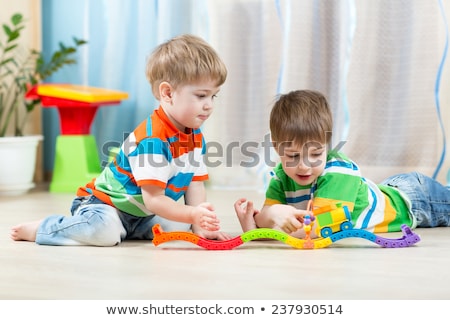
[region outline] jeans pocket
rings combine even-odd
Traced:
[[[93,204],[104,204],[103,202],[94,196],[80,196],[73,199],[70,211],[71,212],[73,216],[74,214],[81,206]]]
[[[401,183],[404,180],[401,177],[397,176],[390,178],[382,182],[381,184],[384,185],[396,188],[398,188]]]
[[[74,213],[78,208],[86,197],[82,196],[83,197],[78,197],[74,198],[71,205],[70,211],[74,216]]]

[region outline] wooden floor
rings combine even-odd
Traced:
[[[51,214],[68,214],[73,195],[48,193],[44,189],[18,197],[0,198],[0,299],[99,299],[103,300],[176,299],[278,299],[358,299],[431,299],[435,300],[450,299],[450,228],[416,229],[423,240],[413,247],[397,249],[384,249],[364,239],[344,239],[324,249],[310,250],[295,249],[283,243],[275,241],[258,241],[248,242],[232,250],[220,251],[209,251],[186,242],[169,242],[156,247],[149,241],[130,241],[111,248],[83,247],[63,247],[41,246],[27,242],[15,242],[9,239],[9,227],[24,221],[40,219]],[[247,197],[254,200],[259,207],[263,200],[263,195],[257,192],[208,190],[209,199],[215,206],[222,221],[223,230],[235,236],[242,234],[232,206],[237,197]],[[398,232],[385,235],[390,238],[402,237]]]

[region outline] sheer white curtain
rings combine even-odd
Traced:
[[[440,128],[437,99],[443,101],[446,88],[441,92],[436,92],[436,85],[442,81],[438,78],[441,60],[446,56],[446,18],[439,1],[417,1],[403,1],[357,2],[357,27],[355,35],[348,84],[350,112],[350,134],[347,150],[353,157],[373,171],[374,178],[382,178],[388,173],[413,170],[419,170],[429,175],[434,175],[443,151],[442,142],[443,136]],[[441,171],[445,174],[449,166],[444,166]],[[440,106],[448,109],[448,104]]]
[[[110,141],[118,141],[157,106],[144,75],[145,58],[156,45],[177,34],[193,33],[203,37],[215,47],[228,66],[229,76],[219,95],[214,113],[203,128],[209,146],[210,186],[220,188],[250,188],[263,190],[275,155],[269,147],[268,123],[271,106],[277,94],[297,89],[316,89],[325,93],[331,104],[335,119],[334,146],[340,148],[360,164],[367,176],[377,181],[392,173],[417,169],[432,176],[443,156],[443,136],[439,120],[450,119],[448,86],[449,68],[445,62],[447,34],[446,12],[450,10],[450,0],[381,0],[377,1],[355,0],[322,1],[306,0],[144,0],[64,1],[48,0],[43,2],[44,24],[44,48],[72,35],[87,39],[89,43],[80,57],[80,65],[69,76],[63,73],[52,81],[69,81],[124,90],[130,93],[130,98],[116,108],[103,108],[96,117],[93,130],[100,148]],[[439,172],[439,179],[444,183],[448,160]],[[47,139],[47,147],[51,147],[54,142]],[[50,152],[46,162],[53,160]]]
[[[206,125],[208,137],[225,145],[238,141],[241,147],[245,141],[261,142],[268,131],[268,120],[271,103],[277,93],[306,88],[320,90],[326,94],[332,106],[335,120],[333,144],[358,162],[367,176],[377,182],[391,174],[413,170],[419,170],[433,176],[444,151],[443,140],[439,117],[445,121],[445,112],[439,116],[438,105],[445,111],[449,107],[447,90],[436,91],[436,85],[446,80],[439,78],[440,67],[446,55],[447,28],[445,10],[449,8],[449,2],[413,0],[395,1],[385,0],[377,1],[351,0],[329,1],[283,1],[232,0],[228,1],[211,1],[210,20],[214,22],[211,40],[225,58],[230,70],[230,75],[212,121]],[[212,185],[219,187],[251,187],[260,189],[267,177],[268,168],[263,165],[250,168],[243,167],[240,162],[247,159],[235,147],[232,165],[211,168]],[[448,166],[445,162],[437,177],[444,183]],[[448,74],[448,66],[444,65],[444,76]]]

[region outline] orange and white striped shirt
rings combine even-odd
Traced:
[[[160,106],[126,138],[114,160],[108,164],[97,178],[78,190],[78,196],[94,195],[104,202],[114,206],[120,210],[135,216],[145,216],[153,214],[146,209],[142,199],[141,186],[146,185],[154,185],[165,189],[165,194],[176,201],[183,196],[192,181],[203,181],[208,179],[207,169],[203,159],[206,149],[204,138],[200,129],[190,129],[187,133],[179,131],[166,115]]]

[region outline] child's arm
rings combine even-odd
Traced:
[[[207,207],[212,212],[214,212],[214,208],[211,203],[206,202],[206,192],[204,184],[202,181],[192,181],[189,187],[185,194],[185,204],[194,206],[199,205]],[[208,239],[223,240],[227,240],[231,238],[229,235],[219,231],[214,231],[214,232],[202,230],[200,229],[204,229],[199,225],[194,223],[192,226],[192,231],[197,234]],[[219,221],[217,218],[217,226],[219,226]]]
[[[206,190],[203,182],[201,181],[192,181],[189,186],[184,196],[185,202],[187,205],[196,206],[202,203],[206,202]]]
[[[156,214],[166,219],[179,222],[187,223],[199,226],[208,231],[215,231],[219,230],[219,221],[210,204],[206,203],[196,202],[206,198],[205,196],[201,196],[201,187],[194,187],[200,195],[193,195],[194,190],[190,191],[187,199],[192,202],[185,201],[188,204],[183,204],[175,201],[165,195],[163,188],[151,185],[146,185],[141,187],[144,203],[147,209]],[[189,188],[196,184],[195,182]]]

